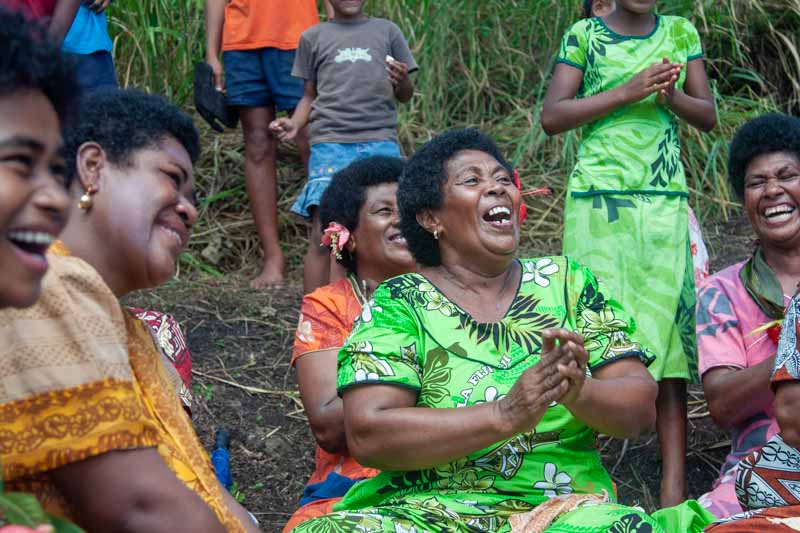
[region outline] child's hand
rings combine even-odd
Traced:
[[[675,86],[679,77],[680,73],[680,69],[678,69],[672,79],[667,88],[660,90],[657,98],[657,102],[661,105],[669,105],[673,100],[676,88]],[[662,64],[667,65],[670,63],[668,58],[666,57],[662,59]],[[682,68],[682,65],[679,66]]]
[[[108,6],[111,2],[111,0],[84,0],[83,4],[91,10],[97,13],[102,13]]]
[[[666,62],[656,63],[645,69],[624,85],[622,86],[624,93],[626,102],[631,103],[640,101],[654,93],[666,90],[677,81],[682,65],[675,63]]]
[[[289,118],[284,117],[272,121],[269,126],[269,130],[282,142],[290,141],[294,140],[297,135],[298,131],[297,125]]]
[[[387,58],[386,65],[392,85],[396,88],[401,84],[408,80],[408,65],[402,62],[392,59]]]
[[[211,68],[213,74],[215,89],[220,92],[224,92],[225,90],[224,72],[223,67],[218,57],[212,56],[206,57],[206,62]]]

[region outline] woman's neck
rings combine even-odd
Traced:
[[[779,248],[774,246],[766,245],[762,243],[761,247],[767,264],[772,268],[781,284],[784,294],[793,295],[796,291],[798,282],[800,282],[800,248],[796,247]]]
[[[388,272],[382,269],[369,268],[372,265],[357,264],[357,272],[353,274],[357,281],[360,290],[367,299],[371,298],[377,286],[387,279],[398,275],[398,273],[392,272]]]
[[[486,294],[499,295],[505,292],[510,286],[514,271],[513,257],[508,261],[488,267],[481,268],[481,265],[473,263],[465,264],[461,262],[453,263],[443,260],[441,266],[423,269],[422,273],[439,281],[443,281],[448,285],[464,294],[472,293],[483,298]]]
[[[619,7],[604,18],[608,26],[617,33],[628,36],[644,36],[650,33],[653,29],[655,25],[655,17],[654,13],[650,13],[640,14],[629,11]]]
[[[73,256],[82,259],[96,270],[115,295],[120,298],[129,292],[120,271],[109,264],[107,260],[102,241],[93,237],[91,225],[87,223],[85,224],[75,219],[86,215],[80,212],[71,214],[70,221],[59,237]]]

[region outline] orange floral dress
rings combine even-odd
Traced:
[[[344,344],[352,329],[353,323],[362,310],[362,300],[357,282],[351,275],[338,281],[318,289],[303,298],[298,326],[295,336],[294,348],[291,361],[293,366],[299,357],[323,351],[334,349],[338,351]],[[346,454],[332,454],[317,446],[315,460],[315,469],[308,481],[307,486],[322,483],[333,473],[355,480],[373,477],[378,474],[378,470],[362,466],[353,458]],[[295,512],[284,528],[284,532],[288,532],[302,522],[331,512],[334,503],[340,501],[341,497],[318,499],[302,506]]]
[[[204,500],[229,532],[244,532],[244,527],[228,508],[206,452],[199,441],[175,391],[180,378],[173,366],[166,364],[148,327],[123,308],[98,273],[83,260],[71,256],[63,246],[56,242],[48,256],[50,268],[44,279],[41,297],[32,308],[0,310],[0,452],[6,491],[33,493],[47,512],[74,521],[75,514],[49,475],[53,470],[115,450],[152,447],[156,449],[167,467],[188,487]]]

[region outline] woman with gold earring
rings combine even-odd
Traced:
[[[48,511],[72,520],[88,531],[181,532],[250,532],[258,529],[247,513],[217,481],[206,455],[174,391],[174,369],[164,364],[148,328],[119,304],[118,298],[137,290],[154,287],[170,280],[197,218],[193,166],[199,154],[199,137],[190,119],[162,98],[135,91],[96,92],[85,98],[64,143],[68,177],[72,179],[71,217],[59,241],[50,248],[51,273],[45,280],[40,301],[29,311],[0,311],[4,335],[0,358],[11,370],[0,393],[0,432],[4,434],[3,475],[9,490],[34,493]],[[46,431],[57,421],[63,432]],[[33,442],[27,437],[33,432],[44,437]]]

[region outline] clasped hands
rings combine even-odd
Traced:
[[[684,67],[681,63],[673,63],[666,57],[659,63],[655,63],[640,72],[624,85],[626,99],[629,103],[640,101],[657,92],[657,101],[663,105],[671,103],[675,93],[675,86]]]
[[[588,353],[585,348],[582,336],[566,329],[547,329],[542,334],[542,352],[540,361],[522,374],[506,396],[497,402],[497,406],[511,434],[532,430],[536,426],[553,402],[557,402],[568,408],[579,398],[586,379],[586,370],[588,363]]]

